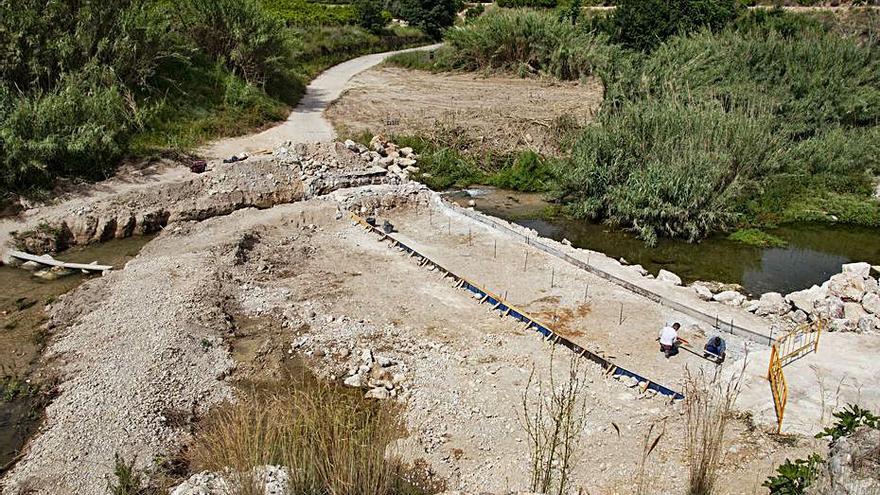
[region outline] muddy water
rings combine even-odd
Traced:
[[[478,187],[450,196],[462,205],[473,198],[477,210],[536,230],[543,236],[558,240],[569,239],[574,246],[602,252],[616,259],[623,258],[630,263],[642,265],[654,275],[662,268],[676,273],[686,281],[709,280],[741,284],[747,292],[757,295],[770,291],[786,293],[807,288],[814,284],[820,284],[839,271],[841,264],[858,260],[880,265],[880,230],[828,225],[791,225],[768,231],[788,242],[785,248],[761,248],[749,246],[720,237],[709,238],[697,244],[662,239],[656,247],[648,247],[633,235],[603,225],[574,220],[553,214],[551,206],[538,194],[519,193],[486,187]]]
[[[46,397],[44,393],[50,385],[42,382],[37,363],[46,336],[42,328],[45,318],[45,307],[57,298],[95,275],[73,274],[51,281],[41,279],[24,269],[8,266],[0,266],[0,372],[0,475],[6,465],[13,461],[29,435],[36,427]],[[71,249],[56,257],[65,261],[90,263],[95,260],[121,269],[128,260],[133,258],[152,237],[146,236],[111,241],[106,243]]]

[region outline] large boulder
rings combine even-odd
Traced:
[[[866,292],[865,279],[861,276],[853,272],[845,272],[832,276],[829,280],[829,290],[832,294],[845,300],[856,301],[860,301]]]
[[[851,263],[842,265],[842,273],[849,273],[854,274],[864,279],[870,277],[871,268],[871,264],[864,262],[859,262],[857,263]]]
[[[873,293],[867,293],[863,298],[861,302],[863,308],[869,313],[880,316],[880,295]]]
[[[863,316],[867,314],[860,303],[852,302],[844,302],[844,317],[845,319],[857,322]]]
[[[801,291],[793,292],[784,297],[789,302],[796,307],[795,308],[803,311],[809,315],[814,314],[817,303],[823,300],[827,297],[827,290],[821,287],[815,285],[810,288]]]
[[[705,285],[700,283],[696,283],[691,286],[698,296],[701,299],[705,301],[709,301],[713,299],[714,293]]]
[[[658,274],[657,277],[658,280],[666,282],[671,283],[678,286],[682,285],[682,279],[675,274],[667,270],[661,269]]]
[[[814,315],[827,320],[836,319],[845,319],[845,307],[844,302],[841,298],[831,295],[820,301],[815,304],[815,308]]]
[[[755,305],[755,314],[760,316],[777,315],[783,315],[787,313],[791,310],[791,306],[779,292],[769,292],[762,295]]]
[[[745,296],[735,291],[723,291],[713,296],[713,300],[720,302],[726,305],[733,306],[740,306],[746,300]]]

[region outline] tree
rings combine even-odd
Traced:
[[[378,33],[382,32],[388,23],[388,19],[384,11],[384,2],[381,0],[356,0],[353,4],[358,25],[373,33]]]
[[[421,29],[434,39],[440,39],[444,30],[454,24],[458,11],[462,5],[461,0],[399,0],[398,5],[399,15],[412,25]]]
[[[690,32],[706,27],[713,30],[719,30],[735,19],[737,12],[737,0],[619,0],[613,16],[613,23],[616,40],[629,47],[647,51],[654,48],[667,38],[677,34]]]

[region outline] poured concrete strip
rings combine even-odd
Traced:
[[[580,357],[588,359],[605,369],[610,370],[608,375],[618,378],[626,377],[636,380],[643,391],[650,390],[674,400],[679,400],[685,398],[683,394],[652,381],[636,373],[616,365],[605,358],[578,345],[552,330],[550,326],[536,319],[523,310],[509,303],[496,294],[481,286],[444,268],[435,261],[431,260],[434,265],[440,267],[456,280],[455,288],[462,288],[480,297],[480,303],[488,303],[493,306],[493,310],[501,310],[504,315],[525,323],[524,329],[534,329],[546,339],[556,345],[561,345],[571,350]],[[379,229],[371,225],[358,215],[350,213],[353,220],[368,230],[380,236],[380,241],[388,240],[401,249],[406,252],[428,258],[390,235],[385,234]]]
[[[713,326],[716,330],[726,332],[746,338],[753,342],[768,346],[774,342],[772,329],[765,325],[748,325],[733,319],[719,318],[719,313],[713,314],[683,299],[670,297],[669,292],[662,292],[646,286],[637,284],[600,267],[567,254],[535,238],[531,238],[503,223],[483,214],[447,202],[437,195],[435,201],[440,207],[469,218],[493,229],[510,235],[535,248],[587,272],[593,274],[658,304]],[[740,319],[757,318],[752,315],[744,316]],[[727,312],[730,308],[718,307],[723,312]]]
[[[100,265],[96,263],[89,264],[65,262],[55,259],[48,255],[39,256],[19,251],[8,251],[8,257],[27,262],[32,262],[51,267],[59,267],[69,269],[80,270],[86,272],[103,272],[112,270],[112,265]]]

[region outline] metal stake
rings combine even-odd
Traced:
[[[527,271],[528,257],[528,251],[525,252],[524,270],[525,271]]]

